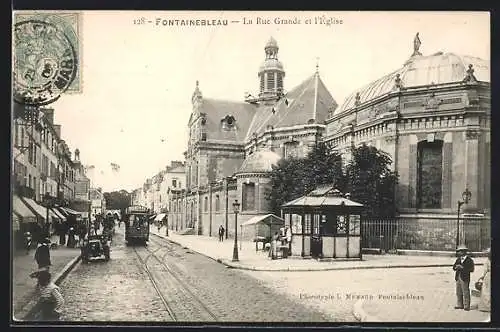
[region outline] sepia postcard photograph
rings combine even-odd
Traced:
[[[12,14],[11,209],[11,324],[91,323],[98,325],[146,323],[224,325],[241,322],[338,323],[349,325],[377,322],[422,323],[489,323],[491,307],[491,242],[491,151],[490,12],[316,11],[166,11],[14,10]]]

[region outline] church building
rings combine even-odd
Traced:
[[[193,228],[195,234],[215,235],[219,226],[223,225],[231,236],[234,231],[233,210],[232,205],[236,198],[242,204],[238,220],[242,223],[255,216],[269,213],[269,205],[265,197],[270,188],[268,174],[271,169],[281,158],[305,156],[308,151],[325,133],[326,128],[325,121],[336,109],[338,105],[322,81],[317,70],[297,86],[285,92],[286,73],[283,65],[278,58],[279,47],[275,39],[271,38],[264,47],[265,58],[257,72],[259,91],[258,96],[247,95],[244,101],[240,102],[212,99],[203,96],[198,81],[192,96],[192,112],[189,122],[189,140],[186,154],[186,173],[187,187],[185,191],[174,196],[171,205],[171,220],[183,219],[183,228]]]
[[[285,92],[286,72],[278,57],[278,44],[272,37],[265,46],[265,58],[258,70],[259,96],[248,95],[243,102],[219,100],[203,97],[198,81],[192,96],[192,112],[189,122],[189,140],[186,154],[186,190],[172,196],[170,215],[181,221],[182,228],[190,228],[193,234],[215,235],[220,224],[224,226],[231,236],[234,232],[233,202],[236,198],[242,203],[238,220],[243,222],[255,216],[271,213],[265,196],[269,189],[269,170],[282,158],[305,156],[308,150],[319,140],[330,142],[334,148],[342,152],[344,163],[349,160],[351,147],[365,143],[387,152],[392,158],[392,168],[400,175],[396,191],[397,226],[393,237],[400,249],[452,250],[455,246],[457,211],[459,207],[461,240],[478,249],[488,246],[482,239],[488,239],[490,226],[490,62],[473,56],[439,52],[429,55],[420,54],[420,41],[418,33],[414,40],[413,52],[400,68],[353,92],[340,107],[322,82],[318,70],[296,87]]]

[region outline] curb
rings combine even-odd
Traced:
[[[191,248],[189,248],[185,245],[178,242],[164,235],[152,233],[149,234],[151,234],[166,240],[170,242],[174,243],[182,247],[183,248],[188,248],[188,249],[201,255],[212,260],[223,264],[221,260],[219,259],[217,259],[207,255],[207,254],[197,251]]]
[[[356,319],[360,322],[379,322],[382,321],[375,316],[370,315],[365,312],[363,308],[364,300],[359,300],[354,304],[352,312]]]
[[[205,253],[189,248],[191,250],[201,255],[224,265],[229,268],[231,268],[251,271],[276,272],[303,272],[326,271],[349,270],[376,269],[405,268],[419,268],[442,267],[452,267],[454,264],[427,264],[405,265],[385,265],[363,266],[341,267],[334,266],[330,267],[306,268],[296,267],[298,268],[263,268],[252,266],[246,266],[239,264],[235,264],[225,259],[211,257]],[[177,244],[182,247],[186,247],[188,246],[175,241],[164,235],[152,233],[152,234]],[[475,266],[480,266],[485,265],[482,263],[475,263]]]
[[[54,283],[59,286],[64,279],[78,263],[82,256],[78,255],[65,265],[61,271],[54,277]],[[18,321],[29,321],[33,319],[37,311],[37,305],[38,299],[35,297],[30,300],[30,302],[20,311],[22,312],[18,315],[24,318]]]

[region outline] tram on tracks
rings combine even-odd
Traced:
[[[138,205],[130,206],[125,210],[125,214],[123,217],[123,221],[125,225],[125,239],[127,244],[136,243],[141,243],[145,245],[149,239],[149,221],[151,214],[150,209],[146,207]]]

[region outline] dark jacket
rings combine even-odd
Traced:
[[[41,268],[46,267],[51,265],[49,246],[45,244],[43,244],[36,249],[35,255],[35,259],[37,263],[39,268]]]
[[[455,280],[458,280],[459,275],[463,281],[468,282],[470,281],[470,274],[475,271],[474,270],[474,261],[468,256],[467,256],[462,264],[460,256],[455,262],[453,266],[453,270],[456,271],[455,276]],[[463,265],[463,269],[457,269],[458,264],[459,265]]]

